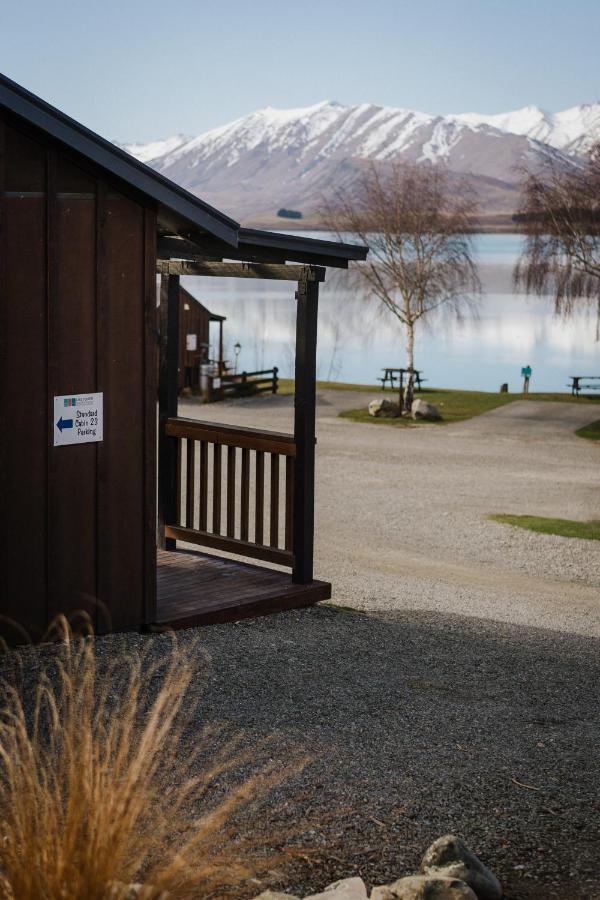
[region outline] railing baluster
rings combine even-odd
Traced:
[[[217,534],[221,534],[221,487],[222,445],[215,442],[214,446],[213,469],[213,504],[212,531]]]
[[[194,508],[195,492],[194,488],[195,474],[195,441],[192,439],[187,439],[186,444],[187,448],[186,471],[186,527],[190,528],[194,528]]]
[[[242,451],[241,476],[241,497],[240,536],[241,540],[248,541],[249,527],[249,508],[250,486],[250,450],[244,447]]]
[[[235,508],[236,494],[235,490],[236,476],[236,448],[230,445],[227,449],[227,474],[226,489],[227,511],[227,537],[235,537]]]
[[[270,546],[274,547],[278,547],[279,541],[279,455],[275,453],[271,453],[271,480],[270,503]]]
[[[294,474],[294,462],[292,457],[286,456],[286,470],[285,493],[286,502],[285,513],[285,550],[293,550],[293,496]]]
[[[263,544],[264,536],[264,452],[259,450],[256,453],[256,477],[255,490],[256,494],[255,511],[255,535],[254,539],[257,544]]]
[[[176,524],[182,524],[182,485],[181,481],[182,467],[182,451],[183,439],[177,439],[176,462],[176,469],[175,498],[176,496],[175,508]]]
[[[202,532],[207,530],[208,483],[208,443],[205,441],[200,441],[200,473],[199,496],[199,528]]]

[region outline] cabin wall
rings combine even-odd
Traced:
[[[199,384],[199,364],[203,357],[202,348],[203,343],[208,344],[210,323],[209,312],[186,293],[183,289],[180,293],[179,335],[179,360],[178,383],[179,390],[188,387],[197,388]],[[187,339],[189,335],[196,335],[197,347],[195,351],[187,349]]]
[[[136,626],[152,618],[155,594],[156,298],[155,275],[155,215],[138,197],[126,196],[121,186],[110,182],[39,133],[0,110],[0,493],[2,512],[0,528],[0,612],[37,639],[56,614],[86,610],[98,631]],[[104,439],[100,443],[53,447],[53,396],[99,392],[104,393]],[[14,631],[6,625],[0,630],[14,640]]]

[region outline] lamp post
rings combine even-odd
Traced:
[[[239,341],[237,341],[234,345],[235,362],[234,367],[234,371],[236,375],[237,373],[238,357],[241,350],[241,345]]]

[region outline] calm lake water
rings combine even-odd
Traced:
[[[498,391],[500,384],[508,381],[510,391],[521,389],[520,368],[528,363],[533,368],[531,391],[565,391],[569,375],[600,375],[600,344],[595,339],[595,314],[584,311],[566,321],[554,315],[552,299],[516,294],[512,286],[512,269],[523,245],[520,235],[476,235],[476,257],[484,290],[476,309],[466,309],[462,322],[440,316],[427,327],[417,326],[415,361],[431,386]],[[318,378],[355,383],[374,383],[384,366],[404,366],[404,336],[399,322],[375,300],[363,297],[348,284],[347,273],[329,270],[327,283],[321,287],[319,321]],[[212,311],[228,317],[224,327],[226,358],[234,360],[233,344],[240,342],[238,371],[279,367],[282,378],[293,374],[295,313],[294,284],[283,282],[182,278],[185,287]]]

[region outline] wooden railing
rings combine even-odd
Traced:
[[[165,519],[164,535],[166,539],[183,541],[287,566],[294,567],[293,509],[296,444],[292,435],[224,425],[177,417],[166,421],[166,435],[177,443],[175,496]]]
[[[276,394],[278,387],[278,367],[272,369],[249,372],[234,373],[228,372],[224,373],[218,381],[219,387],[214,387],[214,379],[212,379],[211,390],[211,400],[250,396],[260,393],[269,393]]]

